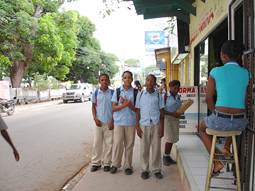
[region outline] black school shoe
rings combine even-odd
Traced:
[[[149,173],[147,171],[143,171],[141,174],[141,178],[145,180],[146,179],[148,179]]]
[[[112,166],[110,170],[111,175],[112,174],[116,173],[117,169],[115,166]]]
[[[177,164],[177,162],[173,160],[170,156],[164,156],[163,154],[163,164],[166,166],[170,166],[170,164]]]
[[[154,173],[155,177],[158,179],[162,179],[163,177],[161,173],[162,172],[156,172],[158,173]]]
[[[127,175],[131,175],[132,173],[132,169],[125,169],[125,174]]]
[[[95,166],[93,165],[90,171],[93,172],[97,171],[101,166],[102,165],[99,166]]]
[[[104,170],[105,172],[109,172],[110,170],[110,166],[104,166]]]

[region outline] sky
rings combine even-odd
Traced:
[[[100,42],[102,50],[108,53],[113,53],[121,60],[134,59],[138,59],[143,67],[156,64],[155,57],[153,53],[151,53],[151,56],[145,56],[146,50],[150,45],[145,45],[145,31],[162,31],[167,25],[167,18],[155,19],[144,20],[142,15],[137,15],[135,8],[132,1],[128,2],[116,3],[115,5],[114,12],[109,16],[104,17],[98,13],[104,9],[104,5],[101,0],[81,0],[69,3],[65,3],[62,7],[66,10],[74,10],[78,11],[81,15],[86,16],[96,25],[96,30],[93,36],[98,39]],[[161,45],[156,47],[157,48],[166,47]],[[120,6],[119,10],[116,6]],[[131,9],[130,11],[128,7]]]

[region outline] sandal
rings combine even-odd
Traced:
[[[233,157],[228,155],[232,155],[231,151],[230,153],[230,148],[228,146],[224,146],[223,150],[222,148],[222,153],[226,155],[225,158],[225,159],[229,160],[233,160]]]
[[[219,175],[220,173],[224,173],[220,171],[220,170],[216,172],[213,170],[212,177],[220,176]]]

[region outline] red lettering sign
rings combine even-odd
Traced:
[[[198,29],[191,37],[190,45],[191,44],[192,44],[200,33],[210,24],[211,18],[213,19],[214,17],[213,11],[211,9],[210,14],[209,12],[199,25],[198,28]]]

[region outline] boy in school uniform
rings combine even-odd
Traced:
[[[122,81],[125,84],[115,91],[112,98],[113,103],[113,107],[114,115],[113,113],[114,123],[114,153],[112,166],[110,172],[112,174],[116,173],[117,169],[121,167],[121,163],[122,159],[123,151],[125,148],[125,159],[123,169],[124,167],[126,176],[132,174],[133,165],[132,167],[133,150],[135,139],[136,109],[134,105],[134,93],[135,91],[131,84],[133,80],[132,73],[129,71],[125,71],[122,76]],[[118,91],[120,91],[120,100],[117,99]]]
[[[137,133],[140,138],[140,166],[142,171],[141,178],[143,179],[147,179],[149,175],[149,164],[150,144],[152,147],[152,171],[157,179],[162,179],[161,168],[162,168],[161,155],[161,139],[164,134],[164,116],[163,112],[164,104],[161,94],[157,91],[155,91],[154,87],[156,83],[156,77],[151,74],[146,77],[146,91],[138,93],[137,97],[136,106],[137,110],[136,117],[136,125]]]
[[[172,148],[173,143],[175,143],[179,141],[179,118],[182,114],[176,112],[182,105],[180,97],[178,94],[180,86],[180,82],[177,80],[172,80],[169,84],[170,91],[163,94],[163,98],[165,103],[164,112],[165,116],[164,121],[164,137],[166,141],[165,145],[165,149],[163,157],[163,163],[165,166],[169,166],[171,164],[177,164],[177,162],[172,159],[170,155]]]
[[[96,90],[92,95],[92,112],[94,120],[96,124],[94,131],[94,138],[92,158],[92,165],[91,172],[96,172],[101,166],[102,162],[104,166],[104,171],[106,172],[110,171],[110,168],[112,156],[113,137],[113,133],[114,125],[113,127],[112,108],[112,102],[111,102],[113,91],[107,87],[110,82],[108,74],[101,74],[99,77],[99,82],[101,86],[100,89]],[[104,143],[104,148],[102,147]]]

